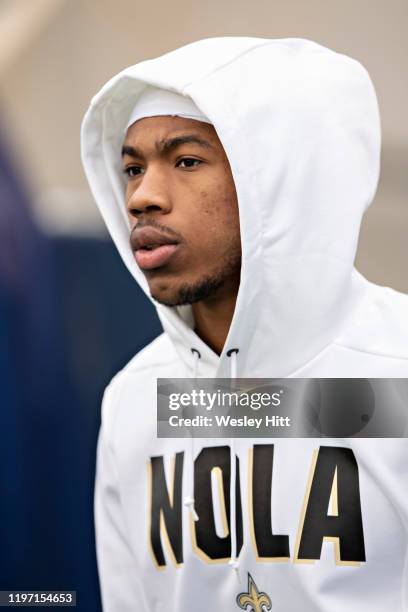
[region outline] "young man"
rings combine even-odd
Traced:
[[[408,376],[408,297],[368,282],[353,267],[361,218],[375,194],[379,174],[380,130],[376,97],[368,75],[358,62],[303,39],[274,40],[233,37],[203,40],[125,70],[111,80],[93,100],[83,123],[82,148],[84,165],[94,196],[125,264],[157,308],[165,332],[141,352],[113,380],[105,392],[98,449],[95,507],[98,562],[104,611],[158,610],[176,612],[218,610],[276,610],[401,612],[407,609],[408,445],[405,439],[326,439],[225,440],[156,439],[156,379],[184,377],[404,378]],[[217,500],[210,479],[217,474],[220,487]],[[136,314],[129,326],[143,325]]]

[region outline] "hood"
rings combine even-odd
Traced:
[[[147,281],[135,262],[129,243],[130,229],[124,204],[125,178],[121,170],[121,148],[128,119],[138,97],[147,85],[165,89],[189,96],[214,125],[230,163],[238,198],[242,248],[241,281],[233,318],[222,354],[218,356],[193,332],[191,306],[169,308],[153,301],[164,328],[191,374],[193,361],[192,348],[200,352],[199,376],[230,376],[231,349],[238,349],[234,366],[239,377],[283,377],[291,375],[321,352],[335,339],[359,294],[359,276],[353,267],[362,215],[374,197],[379,175],[380,125],[376,96],[367,72],[357,61],[307,40],[223,37],[197,41],[157,58],[127,68],[110,80],[92,100],[82,125],[82,159],[91,189],[111,235],[128,269],[150,299]]]

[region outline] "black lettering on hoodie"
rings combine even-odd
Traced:
[[[366,561],[360,497],[358,466],[353,452],[350,448],[330,447],[321,446],[318,452],[299,541],[296,561],[312,561],[320,559],[323,540],[329,540],[335,544],[336,560],[337,564],[351,564]],[[329,502],[334,499],[331,515],[329,511]]]
[[[273,460],[274,454],[274,444],[263,444],[253,446],[252,467],[250,479],[252,489],[249,493],[252,504],[252,524],[255,547],[258,559],[271,559],[288,560],[290,556],[289,539],[287,535],[273,535],[271,516]]]
[[[195,460],[194,469],[194,491],[195,507],[199,520],[194,523],[196,546],[209,561],[214,560],[229,559],[231,555],[231,538],[230,501],[230,446],[225,446],[203,448]],[[228,527],[228,535],[222,538],[217,535],[214,516],[211,481],[211,473],[213,469],[218,467],[222,473],[222,483]],[[242,513],[239,470],[239,461],[236,457],[236,530],[237,556],[242,548],[243,540]]]
[[[158,566],[162,567],[167,566],[162,545],[162,534],[168,546],[168,551],[176,565],[183,563],[182,518],[182,483],[184,452],[175,454],[173,469],[172,481],[167,489],[163,456],[152,457],[150,462],[151,472],[151,520],[150,535],[152,551]]]

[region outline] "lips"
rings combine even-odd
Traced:
[[[136,261],[140,268],[144,270],[150,270],[164,265],[173,255],[177,251],[179,244],[175,239],[171,238],[156,228],[146,226],[135,229],[131,236],[131,244],[134,251]]]

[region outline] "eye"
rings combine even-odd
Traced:
[[[129,178],[133,178],[142,174],[143,168],[139,166],[133,165],[127,167],[123,169],[124,174],[126,174]]]
[[[176,163],[177,167],[192,168],[196,167],[197,166],[202,163],[202,161],[194,158],[183,158]],[[186,164],[182,167],[181,164]]]

